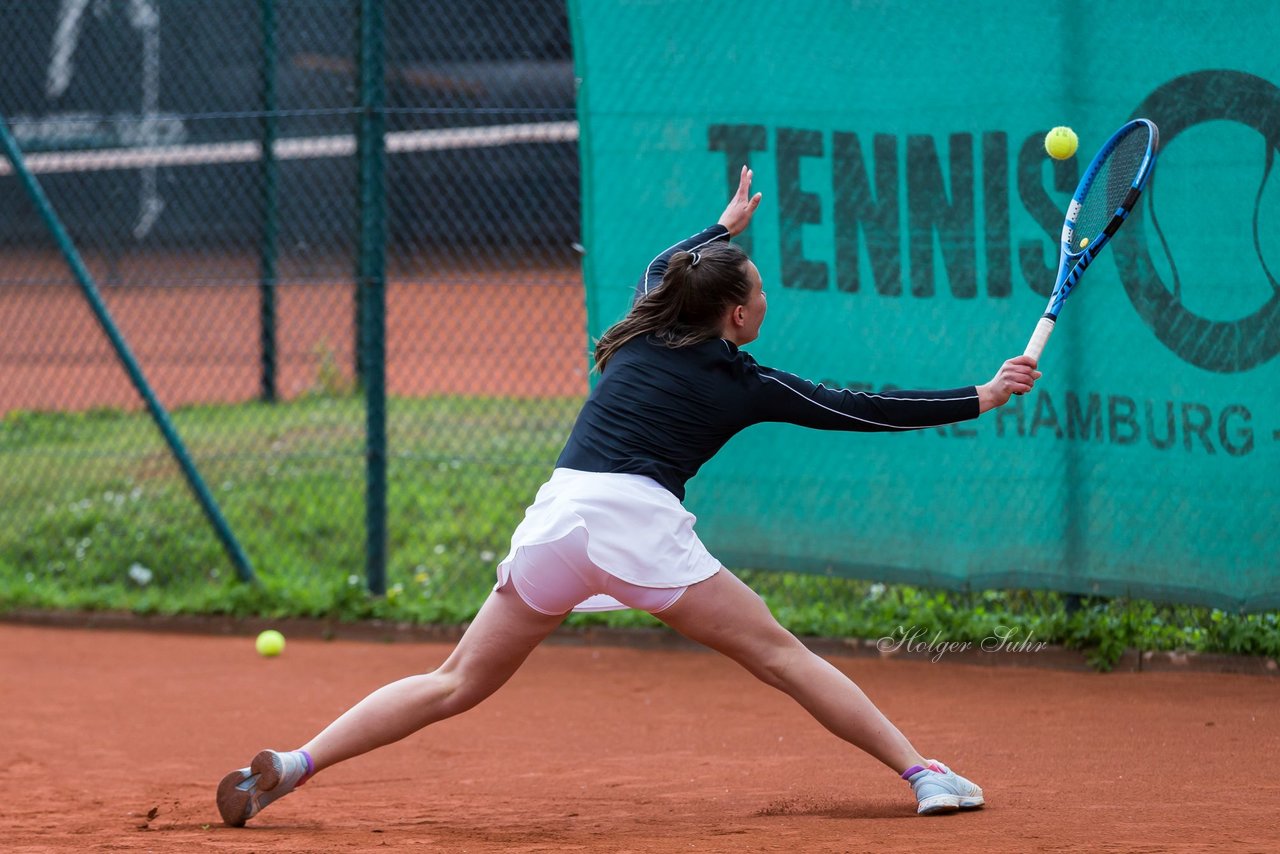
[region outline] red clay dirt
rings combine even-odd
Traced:
[[[292,638],[280,659],[258,658],[251,638],[0,625],[0,844],[6,852],[82,851],[283,852],[398,850],[454,852],[788,852],[1267,851],[1280,850],[1280,780],[1266,767],[1280,752],[1280,678],[1206,673],[1086,673],[1034,668],[833,657],[920,747],[982,783],[990,805],[981,812],[936,818],[915,817],[910,790],[895,775],[827,733],[790,701],[711,652],[547,643],[507,685],[480,707],[387,748],[328,770],[239,830],[221,825],[212,799],[218,779],[264,746],[295,747],[374,687],[441,663],[451,645]]]
[[[529,397],[584,396],[588,387],[585,298],[579,270],[553,267],[530,270],[473,270],[391,281],[387,287],[387,388],[390,395],[466,394]],[[262,372],[258,288],[239,282],[101,288],[103,299],[159,399],[166,407],[250,401],[260,396]],[[141,402],[79,289],[69,284],[8,284],[0,289],[0,416],[14,409],[72,411],[97,407],[140,408]],[[277,395],[287,400],[316,389],[324,382],[352,381],[355,298],[351,283],[312,283],[277,288]]]

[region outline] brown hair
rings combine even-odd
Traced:
[[[660,285],[637,302],[623,319],[608,329],[597,342],[595,350],[596,369],[603,371],[609,359],[625,344],[638,336],[652,335],[667,346],[674,348],[688,346],[719,337],[725,311],[730,307],[746,304],[750,297],[750,287],[746,273],[747,254],[738,246],[727,242],[716,242],[690,252],[678,252],[673,255]]]

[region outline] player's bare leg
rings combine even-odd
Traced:
[[[727,655],[767,684],[780,689],[797,701],[832,733],[880,760],[910,782],[918,800],[918,813],[929,814],[981,807],[984,801],[981,789],[936,761],[925,759],[852,680],[804,645],[777,622],[761,598],[729,571],[722,568],[714,577],[691,586],[673,606],[654,615],[689,638]]]
[[[525,604],[511,585],[491,594],[447,660],[431,673],[407,677],[376,690],[328,726],[302,748],[312,756],[316,771],[401,739],[430,724],[470,709],[492,694],[512,676],[536,646],[558,627],[566,615],[549,616],[536,611]]]
[[[832,733],[866,752],[900,773],[912,766],[925,762],[922,756],[852,680],[808,648],[777,622],[761,598],[728,570],[723,569],[713,577],[690,587],[673,606],[655,615],[687,637],[720,652],[742,665],[756,677],[791,696]]]
[[[321,769],[402,739],[430,724],[470,709],[492,694],[512,676],[536,646],[562,622],[565,615],[548,616],[528,607],[510,585],[491,595],[443,665],[429,673],[407,677],[376,690],[337,719],[299,750],[282,753],[264,749],[248,767],[226,774],[218,788],[217,804],[226,824],[240,826],[274,800],[292,791]]]

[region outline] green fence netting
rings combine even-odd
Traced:
[[[0,3],[1,113],[87,264],[111,311],[262,579],[301,577],[325,585],[364,587],[367,440],[357,298],[362,242],[361,128],[371,44],[382,54],[379,154],[386,187],[374,188],[386,305],[387,592],[441,601],[444,615],[472,608],[525,505],[550,467],[587,385],[579,240],[577,129],[568,21],[563,3],[535,0],[457,4],[358,0],[42,0]],[[101,591],[207,583],[214,598],[232,570],[6,159],[0,166],[0,568],[10,580],[94,582]]]
[[[948,387],[987,380],[1003,359],[1021,352],[1052,285],[1063,211],[1083,165],[1109,134],[1134,115],[1152,118],[1162,129],[1162,159],[1142,206],[1072,297],[1042,363],[1045,377],[1034,392],[975,423],[905,435],[818,434],[784,426],[759,427],[737,437],[692,483],[688,501],[709,547],[729,563],[969,588],[1012,586],[1262,608],[1280,605],[1280,398],[1275,393],[1280,367],[1280,190],[1270,171],[1280,140],[1280,65],[1270,37],[1280,25],[1280,6],[1261,0],[1226,5],[1121,3],[918,3],[572,3],[581,120],[589,329],[597,335],[625,311],[638,270],[661,248],[713,222],[747,162],[765,201],[744,241],[762,271],[770,304],[765,333],[750,350],[764,363],[857,390]],[[1076,158],[1055,165],[1043,152],[1042,137],[1052,125],[1072,125],[1082,141]]]

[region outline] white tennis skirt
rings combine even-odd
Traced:
[[[520,549],[558,541],[579,529],[586,531],[588,557],[592,563],[617,579],[645,588],[682,588],[714,576],[722,565],[706,548],[692,529],[696,519],[671,492],[650,478],[633,474],[583,472],[559,467],[541,488],[513,535],[510,552],[497,567],[497,589],[507,584],[511,566]],[[619,610],[628,607],[610,596],[597,593],[580,603],[573,611]]]

